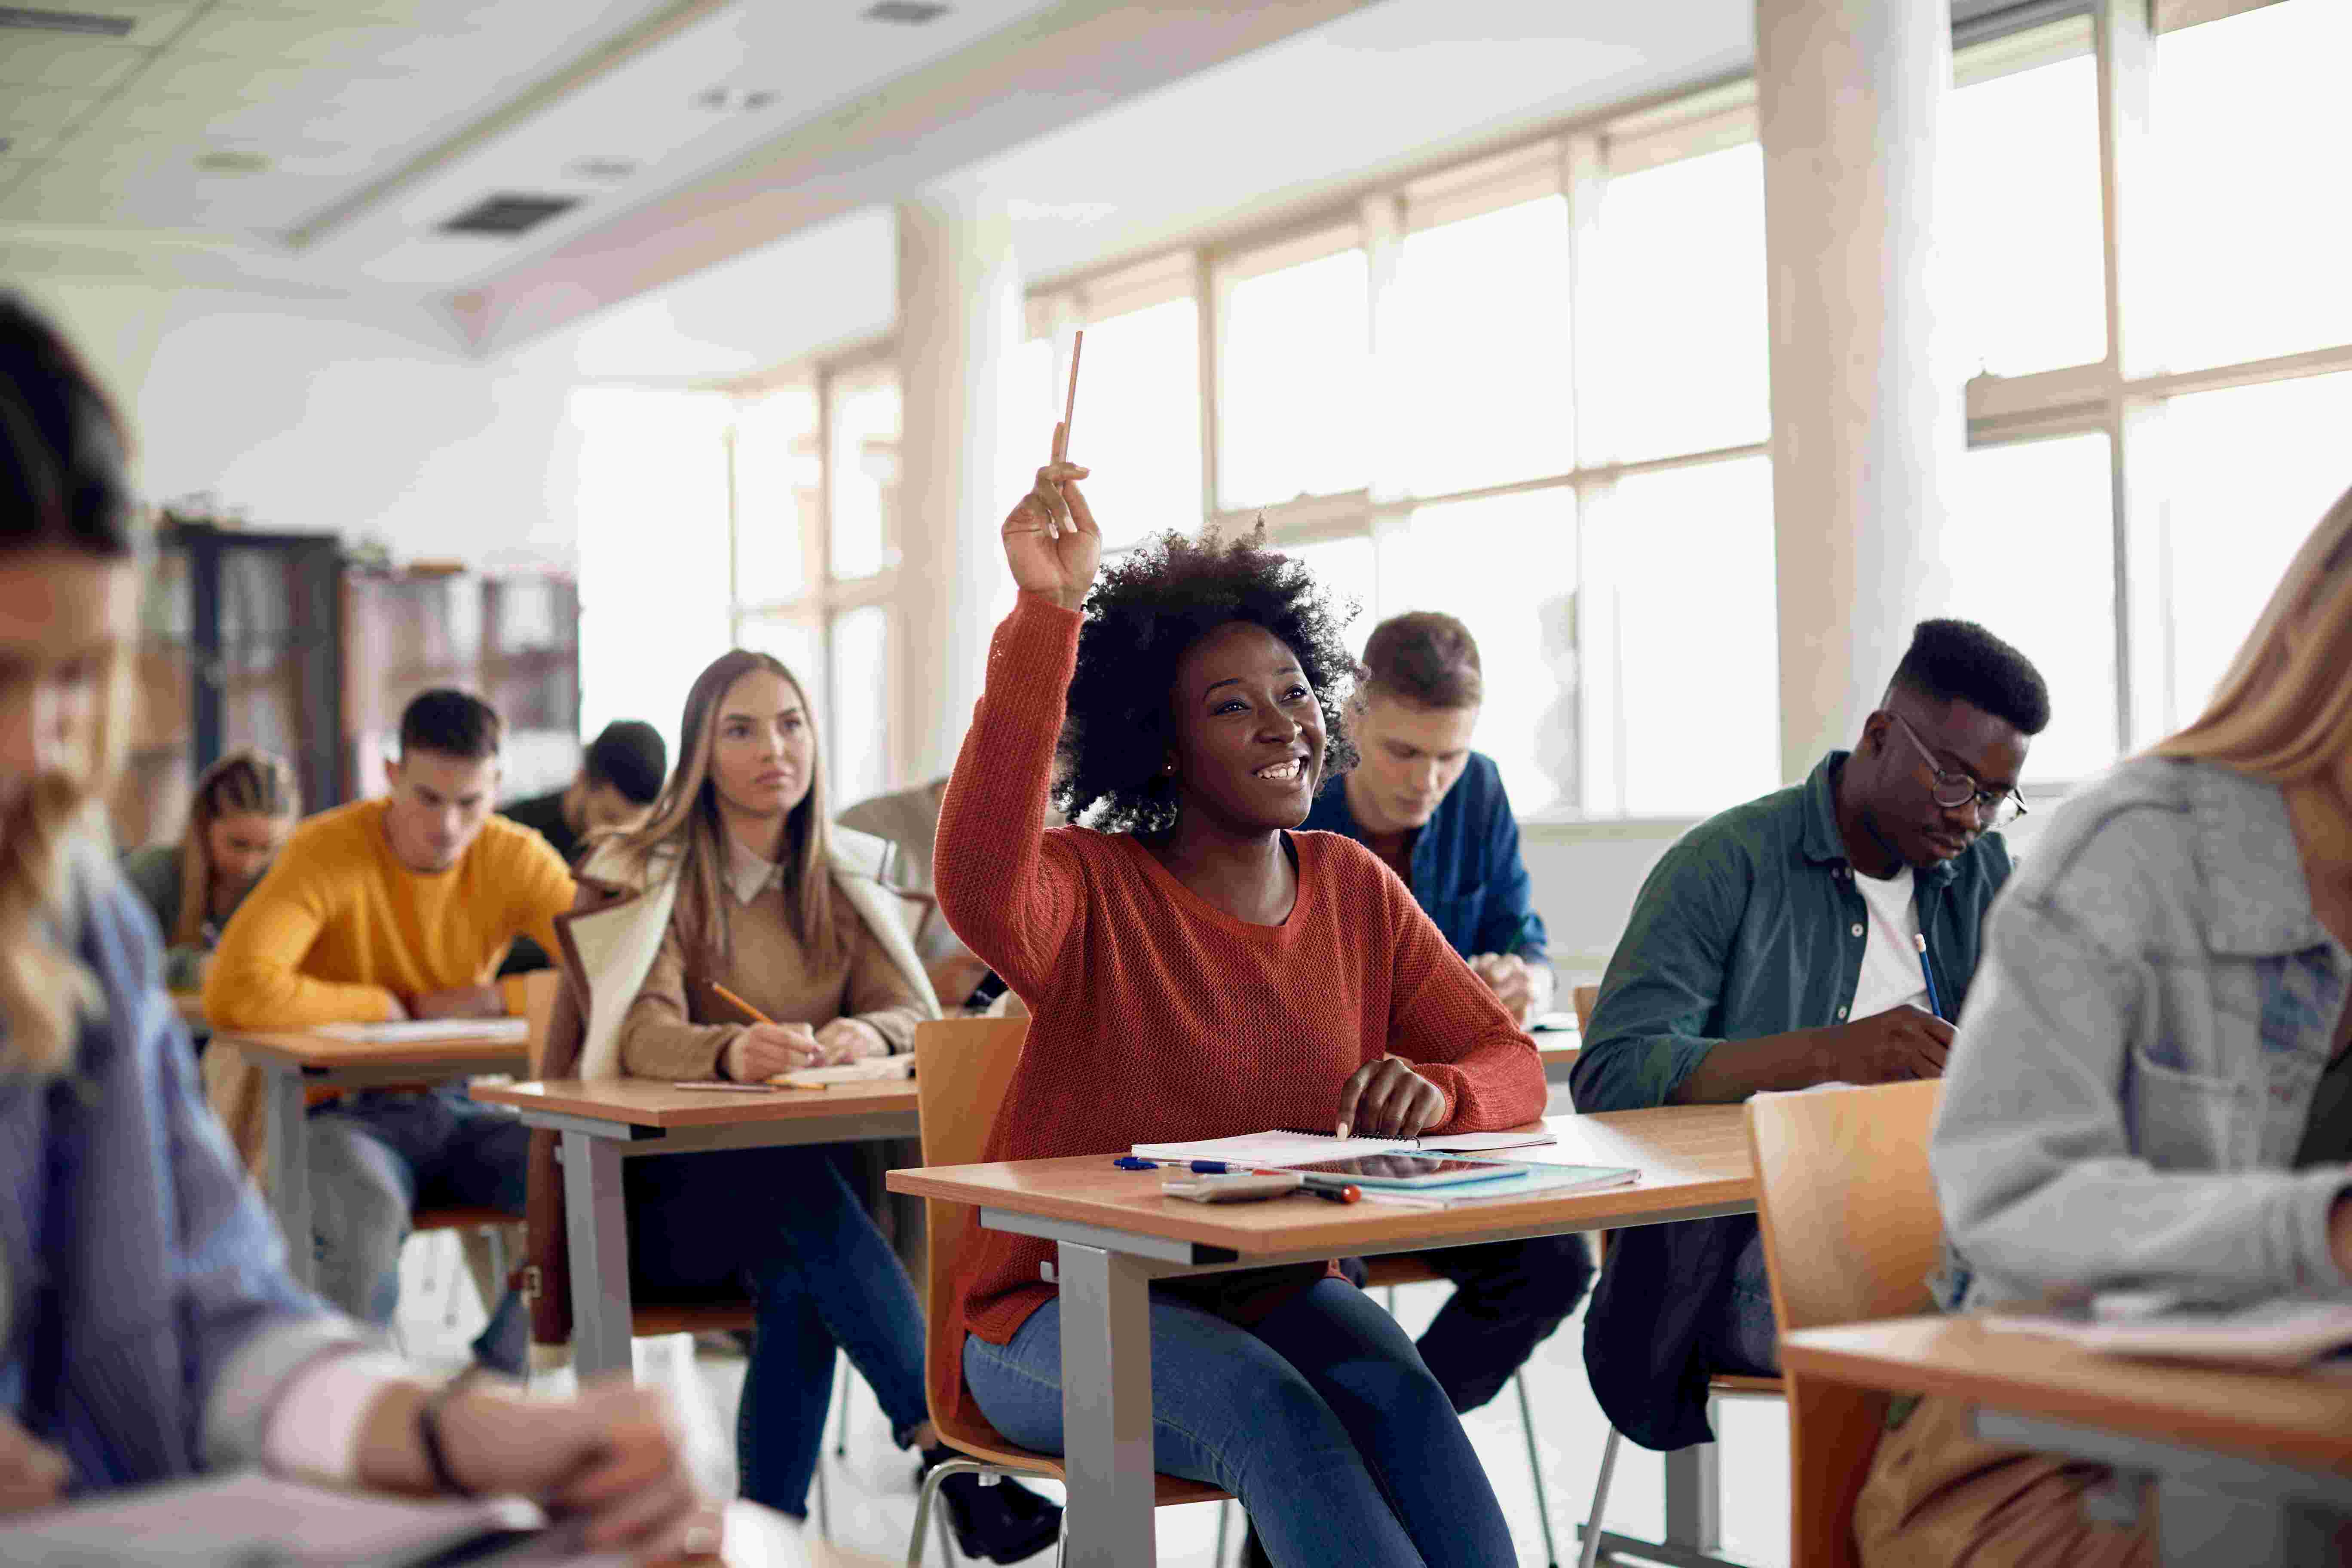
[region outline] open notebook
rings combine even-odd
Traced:
[[[2352,1350],[2352,1304],[2284,1299],[2227,1310],[2160,1310],[2106,1316],[2095,1300],[2089,1321],[2052,1315],[1987,1312],[1979,1319],[1987,1328],[2062,1339],[2093,1352],[2126,1356],[2283,1370],[2302,1367]]]
[[[485,1040],[522,1044],[529,1039],[529,1023],[521,1017],[494,1017],[367,1023],[343,1023],[320,1026],[316,1032],[332,1037],[363,1043],[420,1043]]]
[[[1296,1165],[1322,1160],[1400,1152],[1471,1152],[1555,1143],[1552,1133],[1539,1129],[1535,1131],[1435,1135],[1402,1140],[1355,1137],[1341,1139],[1329,1135],[1285,1129],[1217,1139],[1134,1145],[1130,1153],[1140,1158],[1166,1160],[1209,1160],[1275,1167]]]

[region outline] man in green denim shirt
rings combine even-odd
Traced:
[[[2047,725],[2049,699],[2041,677],[2021,655],[1972,623],[1924,621],[1853,752],[1830,752],[1801,784],[1724,812],[1685,835],[1650,873],[1608,970],[1570,1085],[1580,1112],[1741,1100],[1756,1091],[1937,1077],[1977,962],[1983,915],[2011,868],[1998,826],[2019,808],[2015,790],[2031,738]],[[1776,1333],[1755,1220],[1742,1217],[1620,1232],[1589,1309],[1585,1342],[1589,1377],[1613,1425],[1632,1439],[1663,1450],[1710,1440],[1704,1394],[1709,1372],[1776,1373]]]

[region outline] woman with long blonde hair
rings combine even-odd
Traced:
[[[565,1402],[526,1401],[488,1386],[427,1391],[287,1274],[278,1233],[202,1100],[177,1020],[158,984],[154,929],[107,861],[92,815],[107,782],[120,710],[118,673],[132,625],[138,578],[121,424],[66,342],[26,306],[0,294],[0,1182],[16,1220],[0,1227],[0,1354],[9,1389],[0,1417],[0,1518],[92,1492],[254,1464],[319,1481],[403,1492],[521,1493],[581,1520],[593,1544],[659,1557],[717,1549],[717,1527],[688,1476],[661,1397],[615,1385]],[[40,1520],[12,1521],[40,1556]]]
[[[940,1012],[894,896],[876,879],[884,847],[862,834],[829,826],[814,713],[799,681],[773,657],[740,649],[720,656],[693,683],[681,718],[678,763],[643,828],[598,838],[582,869],[581,906],[562,925],[568,985],[551,1033],[550,1073],[756,1083],[794,1069],[908,1052],[916,1023]],[[827,1148],[760,1148],[628,1163],[626,1187],[635,1288],[651,1297],[751,1292],[758,1324],[738,1421],[744,1495],[800,1518],[819,1452],[837,1343],[873,1387],[899,1442],[940,1455],[923,1390],[923,1320],[907,1275]],[[1012,1563],[1052,1543],[1059,1521],[1050,1504],[1009,1484],[988,1489],[949,1481],[950,1516],[970,1554]]]
[[[2352,493],[2345,495],[2305,542],[2200,718],[2062,805],[1990,917],[1986,953],[1951,1049],[1930,1154],[1951,1253],[1938,1289],[1948,1309],[2154,1289],[2195,1305],[2228,1306],[2288,1296],[2352,1298]],[[2085,1519],[2081,1500],[2109,1479],[2096,1466],[1979,1443],[1959,1401],[1927,1399],[1885,1438],[1856,1510],[1856,1540],[1868,1564],[2063,1564],[2142,1568],[2156,1553],[2149,1510],[2129,1527]],[[2285,1561],[2284,1538],[2243,1542],[2245,1561]]]
[[[178,993],[201,990],[206,961],[223,928],[284,847],[300,815],[300,789],[290,763],[270,752],[242,746],[226,752],[200,775],[192,796],[187,823],[177,844],[149,846],[133,851],[122,859],[123,875],[152,908],[165,936],[164,978],[167,988]]]

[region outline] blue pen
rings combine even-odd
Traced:
[[[1114,1161],[1114,1165],[1118,1168],[1129,1170],[1150,1170],[1160,1168],[1160,1163],[1152,1160],[1131,1156],[1118,1156]]]
[[[1948,1021],[1940,1002],[1924,934],[1915,934],[1914,941],[1920,963],[1932,1013],[1940,1020]]]

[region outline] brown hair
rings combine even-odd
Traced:
[[[1362,659],[1366,694],[1396,697],[1431,709],[1457,710],[1478,706],[1483,701],[1483,680],[1477,647],[1468,628],[1455,617],[1438,612],[1412,612],[1383,620],[1370,634]]]
[[[107,562],[129,563],[134,555],[134,506],[126,478],[127,432],[118,414],[74,351],[48,322],[14,294],[0,293],[0,553],[63,548]],[[61,937],[73,847],[110,784],[128,706],[124,689],[127,661],[118,647],[100,674],[100,697],[84,755],[38,772],[0,826],[0,1071],[56,1075],[71,1062],[77,1014],[98,1004],[97,980]]]
[[[781,661],[764,653],[736,648],[721,656],[699,675],[689,690],[680,725],[679,761],[645,825],[633,832],[599,834],[596,840],[609,839],[641,870],[650,870],[657,854],[673,854],[677,892],[674,921],[688,951],[700,958],[708,975],[724,969],[732,961],[726,880],[730,854],[710,766],[718,709],[729,689],[743,676],[761,670],[781,677],[799,698],[814,731],[814,716],[803,685]],[[812,740],[810,790],[787,816],[784,858],[786,910],[794,932],[815,963],[835,963],[845,952],[851,936],[837,916],[831,878],[831,850],[821,754]]]
[[[272,753],[250,747],[229,751],[205,770],[197,782],[180,847],[180,901],[169,940],[173,946],[200,944],[208,915],[210,878],[209,828],[226,816],[251,814],[289,818],[300,816],[299,785],[289,763]]]
[[[2305,781],[2340,763],[2352,744],[2352,490],[2333,504],[2298,551],[2202,714],[2188,727],[2152,749],[2154,754],[2209,761],[2281,784]]]

